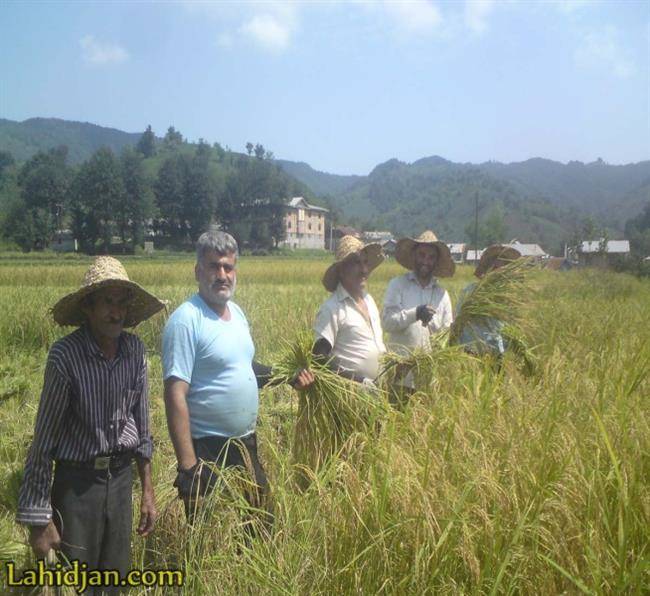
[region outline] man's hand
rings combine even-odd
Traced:
[[[292,387],[297,390],[303,390],[307,388],[315,382],[315,378],[312,372],[308,369],[301,369],[291,382]]]
[[[46,526],[30,526],[30,534],[29,539],[30,545],[38,558],[42,558],[47,556],[51,549],[60,550],[61,540],[58,530],[51,520]]]
[[[179,496],[182,500],[186,501],[191,498],[195,498],[198,496],[204,496],[208,493],[215,481],[216,477],[210,466],[203,461],[198,460],[195,465],[188,469],[179,468],[177,476],[173,485],[178,489]]]
[[[155,500],[153,489],[144,490],[141,498],[140,517],[137,533],[142,536],[147,536],[153,529],[157,515]]]
[[[423,326],[427,326],[433,317],[436,311],[433,307],[429,305],[424,304],[417,307],[416,312],[416,320],[420,320]]]

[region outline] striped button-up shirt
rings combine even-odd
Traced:
[[[40,403],[36,419],[34,438],[27,457],[24,477],[19,496],[17,521],[32,525],[46,525],[52,517],[50,494],[53,460],[87,461],[99,456],[130,451],[140,458],[151,459],[153,447],[149,431],[147,370],[144,344],[135,336],[125,332],[120,336],[118,352],[113,360],[106,359],[87,328],[84,326],[55,343],[49,352]]]

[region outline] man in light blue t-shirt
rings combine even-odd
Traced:
[[[188,519],[192,519],[194,497],[205,494],[214,483],[214,475],[200,461],[207,461],[223,467],[238,466],[248,469],[254,474],[256,488],[247,496],[255,508],[267,508],[268,484],[264,470],[258,458],[255,429],[258,411],[258,389],[268,383],[271,377],[271,369],[254,361],[254,346],[245,314],[231,299],[236,286],[237,243],[228,233],[209,230],[198,239],[195,275],[200,290],[176,309],[169,319],[163,332],[162,359],[168,427],[178,461],[178,474],[175,483],[184,502]],[[303,389],[313,382],[313,374],[302,369],[290,383],[297,389]]]

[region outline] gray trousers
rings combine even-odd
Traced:
[[[54,522],[60,532],[62,544],[61,552],[68,561],[77,560],[88,565],[88,569],[118,570],[123,577],[130,569],[130,545],[132,525],[132,466],[128,465],[117,471],[82,469],[57,464],[51,495]]]

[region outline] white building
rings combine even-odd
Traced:
[[[614,258],[619,257],[627,257],[630,252],[629,240],[609,240],[606,242],[602,238],[598,240],[584,241],[578,247],[578,259],[581,264],[586,265],[598,265],[603,266],[609,263]]]
[[[521,243],[516,239],[505,245],[515,249],[524,257],[530,257],[537,261],[540,261],[544,259],[548,258],[549,255],[537,244],[527,244]]]
[[[446,243],[449,249],[453,259],[456,264],[460,264],[464,262],[465,257],[466,243]]]

